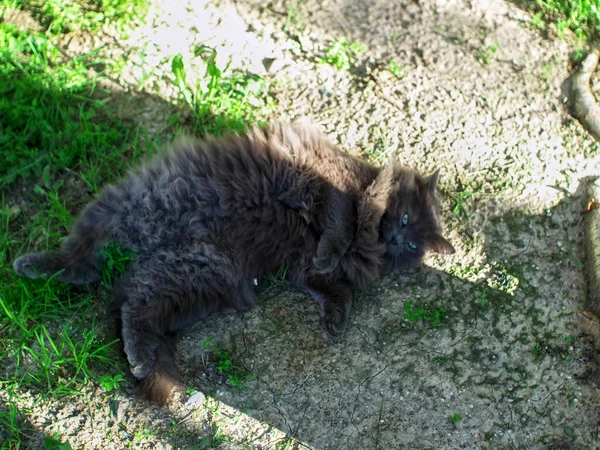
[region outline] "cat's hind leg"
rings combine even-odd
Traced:
[[[17,274],[30,278],[48,278],[52,276],[56,279],[65,282],[75,284],[88,284],[100,280],[103,257],[98,253],[98,249],[109,239],[117,227],[116,212],[113,206],[115,202],[111,191],[107,191],[97,200],[86,207],[78,217],[69,236],[58,252],[31,253],[20,257],[12,264]]]
[[[42,252],[40,253],[32,253],[19,257],[13,264],[14,269],[19,275],[34,279],[39,278],[53,278],[66,283],[77,284],[89,284],[100,280],[104,257],[99,253],[93,254],[88,260],[76,265],[69,264],[64,254],[60,252]]]
[[[123,343],[132,374],[141,381],[140,394],[157,404],[166,402],[172,389],[178,385],[173,353],[167,340],[169,336],[196,322],[224,306],[247,310],[256,300],[251,280],[243,276],[240,265],[226,253],[209,244],[196,244],[189,246],[159,251],[147,257],[142,254],[117,289],[116,298],[120,303]]]

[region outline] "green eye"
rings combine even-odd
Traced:
[[[405,226],[407,225],[408,221],[408,215],[409,214],[405,213],[402,218],[402,225]]]
[[[408,243],[409,248],[412,250],[416,250],[417,248],[417,247],[412,241]]]

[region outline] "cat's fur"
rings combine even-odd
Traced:
[[[176,148],[146,167],[133,171],[117,185],[107,187],[99,198],[85,208],[60,251],[25,255],[16,260],[13,267],[19,274],[33,278],[51,276],[68,283],[89,283],[99,280],[102,261],[97,250],[108,241],[117,241],[139,254],[113,293],[113,304],[121,313],[123,346],[134,376],[143,381],[142,387],[149,399],[164,403],[176,381],[173,357],[165,337],[224,307],[247,309],[257,301],[253,280],[286,265],[292,281],[310,292],[321,305],[321,330],[326,339],[338,336],[345,329],[353,292],[385,270],[419,265],[426,251],[453,253],[453,247],[442,237],[436,193],[437,172],[427,178],[393,163],[381,169],[340,151],[324,135],[309,127],[276,125],[268,129],[255,129],[241,136],[180,142]]]

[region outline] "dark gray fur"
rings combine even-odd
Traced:
[[[108,186],[99,198],[85,208],[60,251],[25,255],[16,260],[13,267],[19,274],[32,278],[55,275],[58,280],[76,284],[98,281],[102,262],[97,250],[108,241],[116,241],[139,254],[113,292],[113,305],[121,314],[124,349],[134,376],[143,381],[143,392],[153,401],[165,402],[177,378],[166,336],[198,321],[214,311],[227,307],[248,310],[257,300],[252,281],[285,265],[293,282],[309,291],[321,305],[321,329],[326,340],[341,334],[345,329],[354,290],[379,276],[381,270],[419,265],[427,249],[445,254],[455,251],[441,235],[435,188],[438,172],[428,178],[392,163],[382,170],[340,151],[324,136],[312,128],[276,125],[268,129],[255,129],[241,136],[182,142],[152,163],[133,172],[115,186]],[[400,223],[405,214],[411,222]]]

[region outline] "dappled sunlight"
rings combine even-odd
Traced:
[[[213,49],[216,55],[215,64],[220,69],[240,70],[261,76],[266,75],[274,63],[276,68],[292,62],[285,53],[287,49],[277,44],[264,33],[265,37],[259,39],[254,32],[249,31],[249,26],[234,5],[217,5],[209,1],[185,1],[166,4],[152,3],[144,24],[140,24],[118,41],[122,48],[123,55],[128,55],[125,63],[126,69],[120,74],[120,78],[131,85],[160,95],[166,99],[174,100],[178,98],[178,93],[168,79],[173,77],[171,66],[172,59],[180,53],[193,85],[206,74],[206,62],[202,58],[205,48]],[[139,80],[145,80],[141,86]]]

